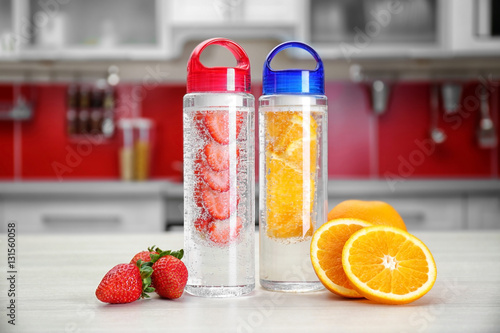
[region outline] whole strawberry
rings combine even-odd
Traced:
[[[141,266],[143,261],[145,263],[147,262],[151,262],[151,255],[157,255],[163,251],[159,248],[154,245],[150,247],[149,246],[148,250],[142,251],[138,253],[131,259],[130,264],[137,264],[141,259]],[[154,288],[154,284],[152,282],[149,287]],[[152,263],[149,263],[148,266],[152,266]]]
[[[152,267],[153,271],[151,278],[155,288],[155,290],[160,297],[171,299],[175,299],[181,297],[187,282],[188,276],[188,272],[186,267],[180,259],[183,257],[183,250],[178,251],[165,251],[154,257],[153,261],[154,263]]]
[[[155,245],[152,245],[154,246],[148,248],[148,250],[142,251],[138,253],[131,259],[130,263],[132,264],[136,264],[139,259],[143,261],[143,262],[147,262],[151,261],[151,259],[150,255],[153,254],[158,254],[161,252],[162,252],[159,248],[155,248]]]
[[[145,293],[153,291],[149,286],[151,280],[150,276],[152,272],[152,268],[146,265],[141,266],[142,262],[137,265],[133,264],[119,264],[114,267],[104,276],[95,292],[97,298],[102,302],[116,304],[125,303],[129,303],[137,300],[141,297],[150,297]]]

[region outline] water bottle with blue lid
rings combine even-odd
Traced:
[[[323,288],[315,274],[310,259],[310,245],[313,232],[326,221],[327,211],[327,99],[324,93],[324,70],[322,61],[316,51],[307,44],[300,42],[286,42],[273,49],[266,59],[263,70],[263,94],[259,100],[259,181],[260,281],[263,288],[274,291],[302,292],[319,290]],[[298,48],[309,52],[316,62],[315,70],[293,69],[276,70],[271,67],[271,63],[276,54],[288,48]]]

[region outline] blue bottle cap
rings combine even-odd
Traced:
[[[324,70],[323,63],[317,52],[310,46],[301,42],[293,41],[283,43],[274,48],[269,54],[265,62],[263,70],[263,95],[282,94],[297,94],[320,95],[324,95]],[[283,50],[292,47],[303,49],[309,52],[317,62],[317,67],[313,70],[295,69],[273,70],[270,65],[272,60],[276,54]]]

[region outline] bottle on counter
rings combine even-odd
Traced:
[[[263,94],[259,100],[259,201],[260,271],[260,283],[263,288],[273,291],[301,292],[319,290],[322,286],[315,274],[310,259],[310,245],[313,232],[326,221],[327,207],[327,99],[324,93],[324,75],[323,64],[318,54],[309,45],[299,42],[286,42],[273,49],[266,59],[263,70]],[[270,65],[276,54],[288,48],[298,48],[308,51],[317,62],[315,70],[290,69],[274,70]]]
[[[89,87],[85,86],[81,86],[80,89],[79,100],[78,123],[78,134],[88,134],[90,127],[90,109],[89,111],[90,103],[90,91]]]
[[[119,156],[120,176],[123,181],[132,181],[134,178],[134,138],[133,121],[130,119],[120,119],[119,123],[118,125],[120,129],[121,137],[122,144],[119,151]]]
[[[185,290],[192,295],[214,297],[238,296],[251,292],[255,287],[254,268],[255,209],[254,178],[254,98],[250,93],[250,66],[248,56],[240,46],[231,40],[220,38],[205,40],[195,48],[188,62],[187,73],[187,91],[183,103],[184,151],[184,210],[185,260],[189,273],[189,278]],[[199,60],[200,55],[208,45],[218,45],[226,48],[235,56],[238,64],[234,67],[205,67]]]
[[[134,126],[137,132],[137,133],[134,145],[134,176],[135,180],[142,181],[147,180],[149,177],[150,168],[151,148],[152,143],[151,136],[152,120],[145,118],[138,118],[134,120]]]
[[[78,130],[77,126],[78,122],[78,110],[78,98],[79,100],[78,92],[78,88],[75,84],[70,84],[67,89],[67,107],[66,114],[67,134],[71,136],[76,134]]]
[[[112,137],[115,131],[114,110],[115,101],[114,90],[113,88],[108,86],[106,90],[105,88],[104,94],[103,109],[104,107],[102,124],[101,131],[106,138]]]
[[[90,122],[89,120],[90,126],[90,133],[93,135],[98,135],[102,133],[103,109],[103,91],[96,88],[92,90],[91,97],[91,101]]]

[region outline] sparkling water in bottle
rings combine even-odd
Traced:
[[[261,286],[268,290],[298,292],[320,290],[322,286],[315,274],[310,259],[310,245],[313,232],[326,221],[327,207],[327,99],[324,93],[324,73],[322,61],[316,52],[308,45],[298,42],[287,42],[276,47],[268,56],[264,65],[263,76],[263,93],[259,101],[259,162],[260,280]],[[271,62],[277,53],[288,48],[299,48],[308,51],[318,63],[314,70],[291,69],[275,70],[271,67]]]
[[[254,125],[254,97],[250,93],[250,68],[248,56],[240,46],[231,40],[220,38],[205,40],[195,48],[189,60],[187,70],[187,91],[183,103],[184,147],[184,214],[185,260],[189,273],[186,291],[192,295],[214,297],[223,297],[243,295],[253,291],[255,284],[254,252],[255,232],[255,185],[254,146],[255,142]],[[219,45],[228,49],[235,57],[238,64],[234,67],[205,67],[199,60],[200,55],[208,45]]]

